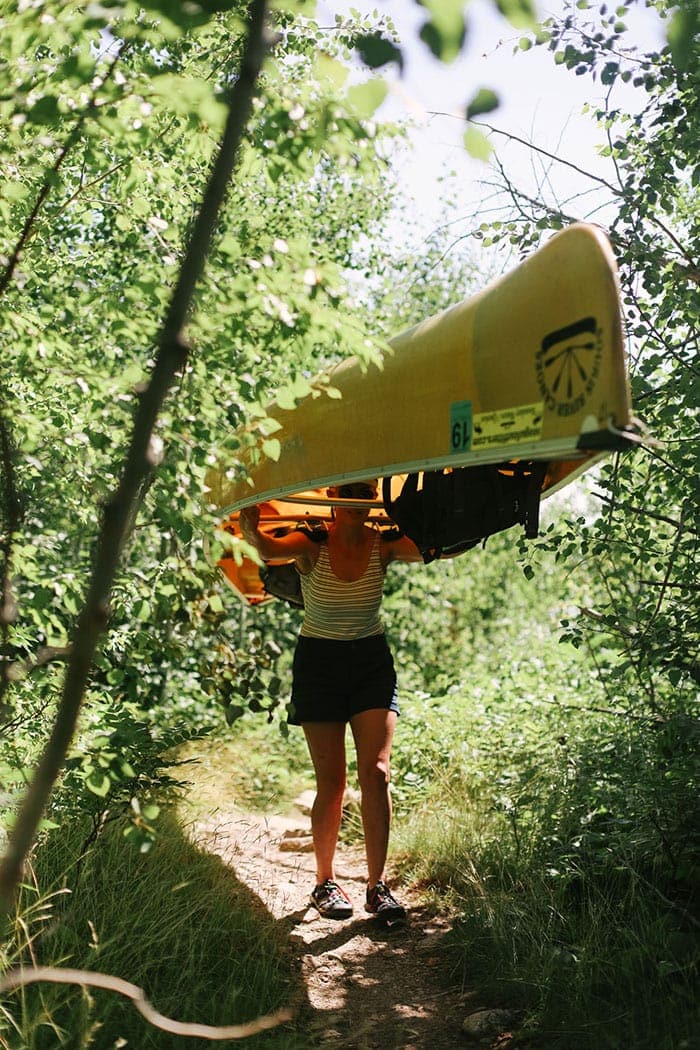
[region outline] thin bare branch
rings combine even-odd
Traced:
[[[0,401],[0,469],[2,473],[2,511],[4,522],[2,541],[0,545],[2,564],[0,571],[0,630],[1,634],[0,657],[2,664],[0,671],[0,704],[2,704],[10,679],[8,672],[10,655],[10,627],[16,617],[16,609],[12,586],[12,567],[14,540],[21,522],[22,510],[15,472],[15,448],[9,422],[5,415],[4,405]]]
[[[580,167],[574,163],[548,151],[541,147],[511,132],[507,132],[483,121],[473,120],[472,123],[502,137],[520,144],[536,153],[573,170],[590,180],[605,187],[616,196],[621,196],[621,190],[606,180]]]
[[[135,1007],[151,1025],[174,1035],[215,1041],[243,1039],[278,1026],[292,1019],[292,1009],[284,1008],[243,1024],[217,1026],[177,1021],[158,1012],[147,999],[142,988],[117,977],[93,971],[74,969],[61,969],[49,967],[33,967],[13,970],[0,980],[0,992],[4,993],[37,982],[48,982],[56,984],[75,984],[112,991],[131,999]]]

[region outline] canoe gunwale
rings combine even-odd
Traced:
[[[639,445],[643,439],[637,430],[633,426],[618,430],[611,425],[607,428],[595,431],[586,432],[580,435],[576,448],[584,452],[596,452],[600,451],[609,452],[624,451],[629,450],[631,446]]]
[[[309,489],[317,489],[364,480],[369,476],[382,477],[455,467],[498,464],[513,460],[526,460],[538,462],[552,462],[558,460],[581,459],[582,472],[604,455],[636,446],[638,440],[632,432],[628,437],[624,431],[603,430],[581,435],[517,445],[505,445],[482,451],[471,451],[460,454],[450,453],[437,457],[375,466],[373,470],[354,471],[305,480],[301,490],[299,481],[285,486],[249,494],[217,509],[223,516],[230,515],[249,506],[272,501],[281,501],[299,495],[299,502],[311,502],[302,499],[300,493]],[[366,506],[370,501],[350,501],[362,506]],[[340,501],[327,500],[329,506]],[[542,496],[551,494],[549,488]]]

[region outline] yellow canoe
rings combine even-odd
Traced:
[[[281,426],[275,434],[282,446],[278,461],[263,457],[246,464],[252,484],[239,476],[228,478],[225,467],[211,471],[207,479],[210,501],[219,507],[233,531],[238,510],[253,503],[266,503],[271,517],[295,519],[311,516],[326,486],[355,480],[514,460],[534,460],[548,464],[541,494],[546,496],[572,481],[607,452],[628,448],[637,439],[632,415],[623,344],[620,296],[615,260],[607,237],[593,225],[576,224],[561,232],[511,272],[471,298],[422,322],[392,340],[382,368],[363,369],[355,358],[342,363],[330,375],[342,398],[309,397],[288,411],[275,407],[269,411]]]

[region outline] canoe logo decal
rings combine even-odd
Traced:
[[[574,415],[582,409],[594,388],[599,373],[602,354],[602,332],[594,317],[587,317],[549,334],[543,339],[541,347],[536,356],[536,366],[538,386],[546,407],[560,416]]]

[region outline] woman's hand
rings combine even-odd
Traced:
[[[293,530],[281,536],[274,536],[260,529],[261,505],[254,505],[242,509],[239,514],[239,526],[244,539],[256,549],[262,560],[296,561],[301,571],[306,572],[312,568],[318,555],[319,544],[315,543],[301,531]],[[275,521],[268,514],[266,505],[262,504],[266,514],[266,521]]]

